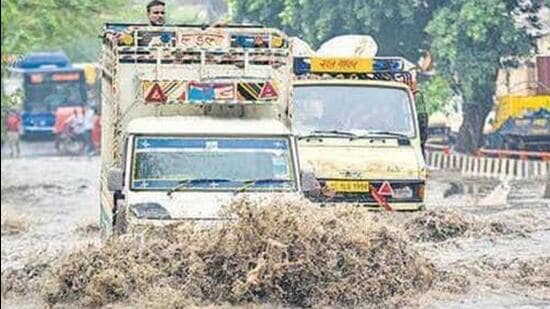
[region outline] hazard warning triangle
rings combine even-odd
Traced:
[[[379,188],[377,193],[382,196],[392,196],[394,193],[392,188],[389,182],[385,180]]]
[[[370,191],[372,196],[378,204],[379,206],[384,208],[387,211],[393,211],[393,209],[389,204],[386,198],[378,193],[377,192],[376,188],[371,184],[370,185]]]
[[[186,90],[183,90],[179,97],[178,96],[178,101],[185,102],[187,99]]]
[[[265,99],[273,99],[278,97],[278,94],[275,88],[272,84],[271,82],[265,82],[265,83],[260,93],[260,98]]]
[[[161,87],[158,83],[155,83],[147,95],[145,99],[146,102],[162,103],[166,102],[167,98],[163,91]]]

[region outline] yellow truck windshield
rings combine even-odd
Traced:
[[[327,131],[334,130],[351,132],[360,134],[372,131],[384,131],[398,133],[411,137],[415,136],[415,125],[412,104],[408,92],[403,89],[379,86],[332,85],[322,84],[324,85],[294,85],[294,111],[293,126],[297,135],[306,135],[316,131]]]

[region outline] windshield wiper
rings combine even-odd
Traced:
[[[357,136],[356,134],[355,138],[361,138],[368,137],[374,135],[383,135],[395,137],[402,139],[409,139],[409,136],[406,135],[398,132],[389,131],[379,130],[375,130],[371,131],[368,131],[364,134]]]
[[[347,131],[335,130],[315,130],[308,134],[301,136],[299,136],[299,140],[300,139],[319,136],[334,135],[339,136],[354,137],[358,136],[355,133]]]
[[[250,188],[259,184],[269,184],[278,183],[276,184],[292,182],[292,180],[290,179],[266,178],[264,179],[254,179],[246,180],[242,181],[243,185],[241,187],[234,191],[235,195],[237,193],[244,192]]]
[[[226,179],[206,178],[199,178],[197,179],[185,179],[178,181],[178,184],[172,188],[167,191],[167,196],[171,196],[173,192],[186,187],[189,185],[194,184],[212,183],[214,184],[222,182],[229,182],[232,180]]]

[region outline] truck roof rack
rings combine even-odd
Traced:
[[[141,100],[147,104],[167,104],[171,103],[201,105],[219,104],[236,105],[284,105],[292,64],[289,40],[286,34],[277,29],[268,28],[252,25],[231,25],[218,28],[205,28],[200,25],[173,25],[158,27],[141,24],[105,24],[103,58],[103,75],[110,85],[119,71],[118,64],[137,66],[133,70],[140,73],[139,84]],[[181,73],[172,76],[163,74],[170,71]],[[116,36],[106,34],[116,32]]]
[[[141,24],[110,23],[105,25],[105,34],[115,32],[119,34],[117,39],[107,35],[103,35],[105,44],[112,52],[111,57],[116,57],[120,63],[199,64],[210,64],[233,65],[237,67],[246,67],[250,65],[269,65],[276,68],[281,66],[290,64],[290,56],[289,39],[281,30],[254,25],[220,25],[205,28],[206,25],[171,25],[159,27]]]
[[[164,27],[174,27],[195,28],[206,29],[210,27],[215,28],[226,28],[241,29],[266,28],[262,25],[258,24],[216,24],[212,25],[204,23],[202,24],[168,24],[164,26],[160,27],[156,26],[155,27],[160,29]],[[105,26],[107,28],[116,28],[125,27],[123,28],[134,26],[143,27],[147,27],[151,25],[144,23],[106,23]]]

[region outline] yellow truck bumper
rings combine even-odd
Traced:
[[[314,204],[318,204],[322,207],[334,207],[339,205],[343,205],[355,207],[361,207],[369,210],[376,211],[385,211],[385,209],[379,205],[370,203],[366,204],[362,203],[336,203],[324,202],[322,203],[318,202]],[[391,208],[395,211],[419,211],[425,209],[425,203],[390,203]]]

